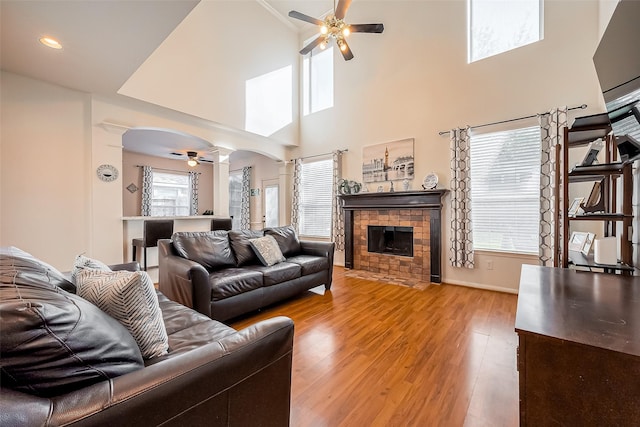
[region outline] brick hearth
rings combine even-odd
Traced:
[[[345,267],[390,276],[394,275],[423,282],[441,283],[441,223],[442,197],[448,190],[439,189],[435,190],[380,193],[364,193],[340,196],[344,216],[345,238]],[[367,225],[413,227],[414,250],[413,257],[406,257],[389,254],[370,253],[367,249]]]
[[[418,209],[392,209],[388,210],[362,210],[354,212],[353,247],[353,255],[354,269],[364,270],[389,275],[394,275],[426,282],[430,281],[430,216],[428,210]],[[400,256],[368,252],[367,247],[367,229],[368,225],[387,226],[400,226],[413,227],[413,257]]]

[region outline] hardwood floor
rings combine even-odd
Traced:
[[[516,350],[517,336],[514,330],[517,295],[473,289],[450,285],[433,285],[421,290],[367,280],[345,277],[344,269],[336,266],[332,290],[323,295],[312,292],[233,323],[234,328],[243,328],[261,319],[282,315],[292,318],[295,323],[291,409],[291,425],[320,427],[351,426],[518,426],[518,380],[516,368]]]

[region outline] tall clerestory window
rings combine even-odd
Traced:
[[[316,48],[303,58],[303,64],[302,83],[303,92],[302,109],[305,116],[325,109],[332,108],[334,103],[333,92],[334,84],[333,77],[334,73],[333,66],[333,47],[328,47],[325,49]],[[312,40],[305,41],[305,45]]]
[[[543,0],[468,0],[468,59],[469,63],[539,41],[543,39]]]

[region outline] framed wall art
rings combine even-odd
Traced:
[[[414,139],[410,138],[401,140],[368,146],[363,147],[363,163],[362,168],[363,182],[366,183],[390,181],[407,179],[412,180],[414,176]]]

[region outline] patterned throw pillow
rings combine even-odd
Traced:
[[[268,235],[263,237],[249,240],[250,244],[254,250],[257,256],[265,266],[270,266],[285,261],[285,258],[281,251],[277,242],[272,236]]]
[[[72,283],[76,284],[76,277],[78,273],[86,269],[96,270],[101,271],[108,272],[112,271],[107,265],[102,262],[98,260],[93,259],[81,254],[76,257],[71,274]]]
[[[84,269],[76,275],[76,285],[78,289],[78,295],[92,303],[117,320],[129,331],[137,343],[144,358],[148,359],[166,354],[168,349],[168,338],[154,287],[149,275],[143,271],[130,272],[126,271],[105,272],[96,270]]]

